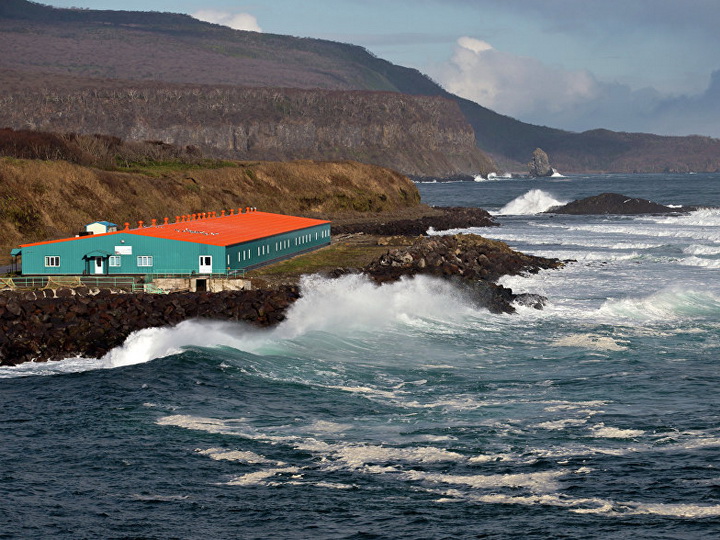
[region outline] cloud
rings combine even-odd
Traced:
[[[599,92],[599,84],[588,71],[568,71],[548,66],[536,59],[517,56],[497,50],[487,42],[469,37],[460,37],[450,62],[432,74],[451,92],[474,101],[503,114],[519,117],[544,112],[554,114],[596,98]]]
[[[474,101],[495,111],[530,123],[577,131],[605,128],[617,131],[646,132],[667,135],[683,135],[696,134],[720,137],[720,70],[714,72],[706,91],[696,96],[675,96],[665,95],[650,87],[634,90],[623,84],[602,82],[586,70],[566,70],[560,67],[550,66],[536,59],[519,56],[498,50],[485,41],[469,37],[458,38],[453,55],[446,64],[428,69],[430,74],[450,92]]]
[[[193,17],[202,21],[223,25],[238,30],[242,30],[258,32],[263,32],[258,23],[256,17],[247,13],[233,13],[209,9],[207,10],[202,10],[192,13]]]

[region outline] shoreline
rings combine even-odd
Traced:
[[[536,295],[515,295],[511,290],[494,283],[501,275],[531,273],[563,266],[561,261],[523,254],[511,249],[505,244],[475,235],[423,236],[413,234],[419,229],[436,226],[447,229],[497,225],[485,210],[460,208],[442,209],[426,207],[413,217],[401,215],[352,216],[339,220],[337,236],[329,247],[253,272],[251,278],[256,288],[248,291],[200,292],[175,292],[167,294],[123,293],[106,289],[94,290],[85,288],[30,291],[0,291],[0,365],[5,366],[64,359],[75,356],[101,357],[122,344],[131,333],[145,328],[171,326],[192,318],[240,321],[260,327],[273,326],[284,320],[288,309],[302,295],[297,282],[302,274],[319,274],[332,279],[352,273],[362,273],[379,286],[422,274],[453,281],[479,306],[495,313],[513,313],[513,303],[521,303],[541,309],[545,299]],[[284,263],[293,269],[283,271]]]

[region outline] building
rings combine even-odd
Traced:
[[[132,230],[127,222],[124,229],[105,233],[81,235],[77,237],[26,244],[12,251],[13,256],[22,256],[22,275],[94,275],[98,276],[127,275],[171,275],[175,276],[218,275],[230,276],[330,244],[330,222],[321,220],[261,212],[247,208],[235,210],[178,216],[172,224],[167,217],[160,225],[154,219],[148,227],[142,221]]]
[[[87,233],[96,234],[100,234],[117,231],[117,225],[113,223],[106,221],[97,221],[90,224],[86,225],[85,230]]]

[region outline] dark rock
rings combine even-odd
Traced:
[[[486,239],[477,235],[460,235],[424,237],[417,238],[414,244],[406,248],[394,249],[381,256],[362,270],[378,284],[390,283],[406,276],[430,275],[448,279],[462,286],[467,296],[478,305],[497,313],[510,313],[514,311],[513,302],[519,301],[542,307],[543,297],[528,295],[514,295],[511,290],[493,283],[501,276],[537,272],[541,269],[559,268],[564,265],[561,261],[528,255],[512,250],[505,243]]]
[[[332,234],[344,234],[361,233],[382,236],[399,236],[412,237],[426,234],[429,229],[439,230],[445,230],[475,227],[487,227],[499,225],[488,212],[480,208],[450,207],[436,207],[435,209],[443,213],[433,216],[425,216],[417,219],[393,220],[386,222],[366,221],[343,224],[332,224]]]
[[[554,172],[550,164],[548,155],[540,148],[536,148],[532,155],[532,160],[528,164],[529,175],[532,177],[551,177]]]
[[[621,215],[669,213],[685,212],[695,208],[673,208],[644,199],[630,197],[613,193],[604,193],[599,195],[574,201],[562,206],[550,209],[547,213],[580,215],[611,214]]]
[[[170,295],[132,294],[113,294],[104,290],[93,296],[77,294],[79,290],[57,289],[60,294],[57,298],[39,298],[19,292],[8,291],[0,294],[0,365],[15,365],[23,362],[57,360],[75,355],[99,357],[114,347],[121,345],[130,333],[144,328],[175,324],[189,318],[236,319],[260,326],[268,326],[282,321],[289,306],[301,296],[296,286],[286,286],[276,290],[237,291],[217,293],[174,293]]]

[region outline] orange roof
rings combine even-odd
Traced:
[[[329,223],[328,221],[255,211],[210,218],[195,219],[141,228],[120,230],[116,232],[26,244],[20,247],[32,246],[74,240],[86,240],[94,237],[114,235],[123,233],[219,246],[227,246]]]

